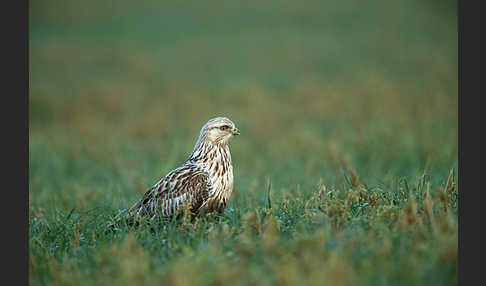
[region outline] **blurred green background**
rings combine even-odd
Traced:
[[[243,134],[230,143],[235,171],[235,189],[229,206],[250,209],[265,205],[265,187],[271,182],[273,200],[277,202],[295,194],[295,189],[308,198],[321,182],[329,187],[346,188],[343,172],[356,176],[364,185],[393,190],[401,179],[415,180],[425,173],[433,184],[444,182],[452,168],[457,168],[458,145],[457,108],[457,1],[407,0],[388,1],[92,1],[30,1],[29,45],[30,92],[29,103],[29,202],[31,219],[40,215],[53,219],[57,212],[82,211],[97,207],[112,211],[128,207],[162,176],[183,162],[191,152],[201,127],[209,118],[225,115],[235,122]],[[34,272],[30,274],[41,280],[41,271]]]

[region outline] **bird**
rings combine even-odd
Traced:
[[[189,209],[193,217],[208,213],[214,213],[221,214],[225,208],[233,189],[233,169],[229,145],[231,139],[235,136],[240,135],[240,131],[231,120],[226,117],[218,117],[210,119],[201,129],[199,136],[191,154],[182,165],[168,173],[150,188],[145,193],[127,212],[126,218],[132,221],[141,217],[146,217],[153,219],[157,217],[170,218],[185,208]]]

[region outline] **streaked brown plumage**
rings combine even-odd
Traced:
[[[193,214],[213,212],[221,213],[224,209],[233,189],[233,171],[229,146],[229,140],[235,135],[239,135],[239,131],[230,119],[223,117],[219,117],[209,120],[202,128],[199,137],[192,153],[183,165],[171,171],[146,192],[136,204],[128,210],[127,218],[131,219],[141,216],[147,216],[154,219],[159,214],[163,217],[170,217],[181,209],[187,206]]]

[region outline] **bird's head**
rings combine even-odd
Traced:
[[[239,130],[238,130],[233,122],[229,119],[225,117],[218,117],[211,119],[202,127],[200,135],[200,139],[204,138],[204,139],[216,144],[227,144],[232,137],[240,134]]]

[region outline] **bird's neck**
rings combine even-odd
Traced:
[[[214,143],[210,141],[202,141],[197,143],[193,151],[187,160],[194,163],[207,165],[210,167],[215,164],[222,163],[231,164],[231,157],[228,144]]]

